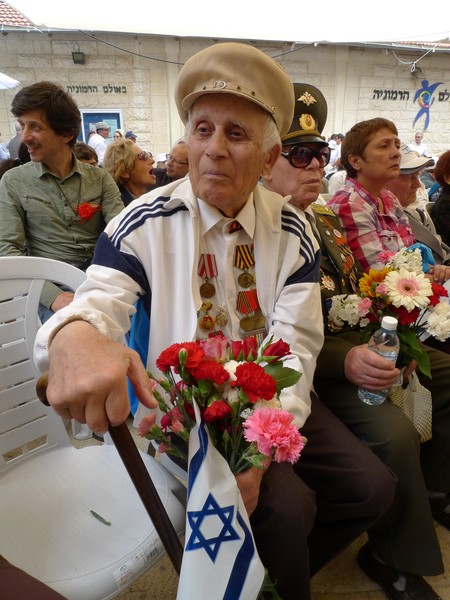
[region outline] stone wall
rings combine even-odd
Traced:
[[[192,54],[218,40],[123,34],[68,32],[42,33],[36,32],[10,32],[0,37],[0,70],[25,85],[44,79],[55,81],[71,92],[82,110],[121,111],[124,128],[137,132],[139,146],[154,153],[169,151],[172,144],[184,132],[173,101],[173,91],[179,68]],[[429,53],[419,61],[414,78],[410,65],[424,55],[426,51],[393,50],[380,48],[306,44],[292,47],[290,43],[258,42],[257,46],[280,62],[295,82],[305,81],[320,87],[329,103],[328,118],[324,133],[327,137],[332,133],[345,132],[357,121],[378,116],[389,118],[396,123],[402,142],[413,141],[415,130],[425,128],[424,115],[413,125],[420,108],[415,97],[420,92],[424,78],[431,84],[440,83],[432,95],[433,103],[429,111],[430,121],[424,140],[434,156],[450,148],[450,56],[444,53]],[[8,109],[16,90],[0,90],[0,123],[1,141],[6,141],[14,134],[14,120]],[[85,65],[73,64],[72,51],[82,51],[85,55]],[[425,100],[430,97],[426,92],[420,96]]]

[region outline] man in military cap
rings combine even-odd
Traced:
[[[318,281],[320,252],[307,220],[277,194],[272,194],[257,184],[261,176],[267,175],[281,153],[280,134],[285,135],[291,125],[294,103],[291,81],[280,65],[252,46],[225,42],[208,48],[190,58],[179,73],[175,97],[180,116],[186,127],[186,140],[189,147],[189,177],[148,193],[125,209],[100,237],[94,261],[70,308],[61,312],[40,330],[35,357],[41,369],[49,368],[48,400],[61,416],[85,422],[98,434],[126,420],[130,409],[127,399],[127,375],[143,405],[156,409],[146,373],[137,354],[122,344],[137,300],[143,300],[150,317],[147,368],[156,373],[155,361],[161,351],[173,343],[202,338],[221,332],[230,339],[285,339],[293,352],[285,362],[303,374],[297,385],[282,391],[281,405],[293,414],[297,425],[310,440],[296,465],[272,463],[266,472],[253,468],[236,476],[249,515],[258,551],[283,600],[307,600],[310,596],[309,576],[375,521],[392,501],[395,479],[321,403],[311,405],[310,394],[316,359],[323,343],[323,335]],[[248,289],[257,301],[250,313],[238,300]],[[246,264],[235,261],[237,245],[247,248],[253,259]]]
[[[391,362],[368,349],[367,344],[362,345],[358,331],[335,333],[326,328],[324,346],[318,358],[314,386],[321,400],[370,448],[391,468],[398,478],[396,497],[392,507],[369,531],[369,541],[359,552],[358,561],[364,572],[381,586],[387,597],[393,600],[438,600],[439,596],[421,575],[435,575],[444,571],[426,489],[431,484],[433,514],[443,523],[450,527],[450,514],[444,515],[444,508],[449,502],[446,485],[450,474],[449,456],[448,375],[450,363],[448,355],[429,349],[433,380],[422,381],[432,392],[436,410],[440,410],[438,420],[433,430],[433,439],[421,447],[425,458],[421,467],[418,434],[405,414],[389,401],[377,407],[364,404],[358,397],[358,386],[379,389],[389,388],[397,379],[399,371]],[[282,137],[283,151],[269,175],[264,176],[264,185],[272,191],[291,196],[290,203],[309,219],[322,250],[320,281],[324,318],[327,322],[329,298],[338,294],[355,293],[362,270],[350,250],[338,219],[329,207],[314,203],[320,193],[320,181],[329,156],[327,145],[321,134],[326,118],[326,101],[321,91],[306,84],[294,84],[296,103],[294,120],[288,135]]]

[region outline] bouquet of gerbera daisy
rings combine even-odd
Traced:
[[[420,342],[420,336],[427,334],[441,341],[445,341],[450,335],[450,307],[446,288],[430,281],[423,272],[422,255],[419,248],[402,250],[394,254],[385,254],[386,266],[380,270],[371,269],[359,279],[359,294],[345,295],[337,295],[332,298],[328,318],[329,331],[339,331],[345,327],[360,328],[363,343],[367,342],[380,325],[383,316],[394,316],[398,321],[397,331],[400,341],[399,365],[403,366],[413,359],[417,362],[418,367],[426,376],[431,377],[429,359],[427,354]]]
[[[179,440],[188,441],[190,431],[196,425],[193,403],[196,403],[207,426],[212,442],[226,460],[234,474],[244,471],[253,465],[262,468],[268,466],[270,460],[295,462],[299,457],[305,441],[293,422],[294,416],[281,408],[279,396],[282,389],[295,384],[302,374],[283,365],[283,359],[290,354],[289,345],[281,340],[275,341],[271,339],[258,349],[254,338],[248,338],[243,341],[230,341],[223,336],[215,336],[205,340],[174,344],[162,352],[155,363],[164,376],[158,377],[148,373],[154,385],[153,393],[163,414],[160,424],[156,424],[156,414],[144,417],[139,426],[139,435],[158,442],[159,453],[166,452],[188,461],[184,446]],[[161,394],[157,389],[158,384],[165,393]]]

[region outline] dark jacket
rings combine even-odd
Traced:
[[[430,214],[435,226],[437,233],[441,236],[443,241],[450,247],[450,185],[446,184],[442,189],[440,196],[434,203],[430,209]]]

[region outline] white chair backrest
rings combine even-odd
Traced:
[[[40,374],[35,367],[33,360],[33,347],[37,330],[40,325],[38,314],[39,299],[44,282],[48,280],[65,285],[74,290],[82,283],[86,276],[84,272],[68,264],[49,259],[33,257],[19,256],[15,257],[0,257],[0,473],[25,459],[58,445],[70,444],[63,422],[51,408],[46,408],[37,398],[35,389],[36,381]]]

